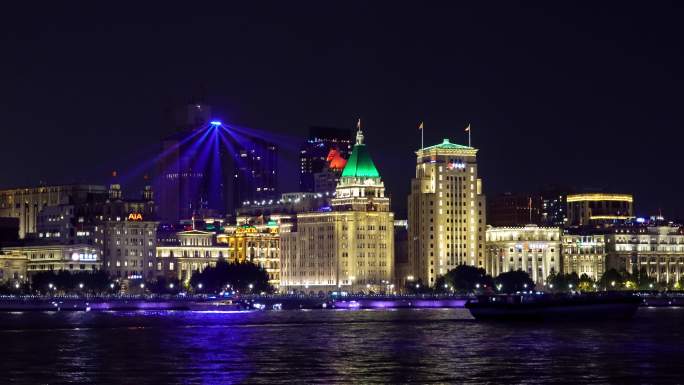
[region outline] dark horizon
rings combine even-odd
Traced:
[[[676,111],[681,102],[683,52],[680,46],[682,6],[673,2],[661,2],[642,9],[637,2],[594,4],[501,3],[496,6],[443,4],[406,6],[390,3],[325,5],[303,2],[295,5],[278,3],[262,6],[226,4],[198,9],[151,6],[111,8],[101,4],[75,4],[8,10],[0,18],[5,61],[0,62],[0,129],[3,134],[1,187],[12,187],[69,182],[106,183],[111,169],[124,173],[153,157],[169,127],[169,110],[193,98],[204,98],[221,121],[271,133],[287,142],[281,149],[280,183],[282,191],[297,191],[296,142],[304,139],[309,126],[319,125],[354,129],[357,118],[362,118],[366,142],[392,198],[397,218],[406,218],[406,199],[420,141],[419,122],[425,121],[425,145],[437,143],[446,137],[460,143],[468,143],[463,128],[470,123],[486,194],[535,191],[548,183],[634,194],[637,216],[656,215],[660,209],[667,218],[684,218],[684,208],[675,194],[684,184],[676,175],[683,117]],[[129,196],[136,194],[137,185],[125,185]]]

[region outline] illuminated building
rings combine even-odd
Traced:
[[[621,226],[610,229],[605,235],[606,261],[606,269],[614,268],[619,271],[624,270],[630,273],[645,272],[649,277],[654,278],[658,282],[672,286],[684,276],[684,232],[682,227],[674,226]]]
[[[277,289],[280,283],[280,247],[279,226],[276,221],[270,221],[264,224],[245,224],[234,226],[229,226],[225,228],[225,233],[217,235],[217,245],[223,246],[228,245],[228,260],[242,262],[247,261],[257,265],[265,269],[269,277],[269,282],[273,287]]]
[[[357,292],[362,291],[389,291],[393,289],[394,253],[394,242],[393,233],[394,217],[389,207],[391,201],[385,195],[385,187],[363,141],[363,135],[360,129],[351,154],[342,173],[335,197],[331,199],[331,207],[321,209],[317,212],[299,213],[296,217],[296,223],[281,225],[280,243],[281,247],[281,290],[313,292],[340,290]]]
[[[19,188],[0,190],[0,217],[13,217],[19,219],[19,238],[24,239],[28,234],[37,232],[38,215],[44,208],[66,204],[77,205],[93,201],[104,200],[108,194],[105,186],[95,185],[61,185],[59,186],[48,186],[25,188]]]
[[[582,226],[604,224],[619,222],[623,222],[634,218],[633,207],[633,195],[626,194],[588,193],[590,194],[576,194],[568,195],[566,199],[567,203],[567,217],[569,226]]]
[[[485,197],[482,190],[482,180],[478,178],[476,154],[478,150],[474,148],[452,143],[447,138],[442,143],[416,151],[417,161],[415,177],[411,182],[411,190],[408,200],[409,259],[411,264],[412,275],[426,284],[433,285],[437,277],[462,264],[484,268],[485,216]]]
[[[155,253],[157,236],[156,232],[159,222],[152,220],[146,220],[141,213],[132,212],[124,218],[105,221],[94,229],[102,239],[104,255],[104,267],[112,276],[125,279],[142,278],[153,278],[155,270]]]
[[[330,166],[328,158],[331,149],[336,149],[339,153],[341,158],[347,159],[351,153],[352,143],[352,130],[326,127],[310,127],[307,140],[300,150],[300,191],[305,192],[324,192],[333,190],[327,190],[327,185],[325,190],[316,189],[315,175],[324,171]]]
[[[34,273],[44,271],[58,271],[63,270],[73,272],[77,272],[81,271],[90,272],[100,269],[102,264],[101,253],[100,249],[91,245],[39,244],[29,244],[21,246],[6,247],[1,250],[5,254],[0,260],[6,261],[11,258],[19,265],[22,258],[26,261],[26,272],[29,277]]]
[[[219,258],[224,258],[229,262],[234,262],[229,257],[229,249],[227,245],[218,245],[215,241],[215,236],[213,232],[202,231],[193,229],[191,230],[178,232],[174,244],[157,245],[156,252],[155,276],[163,275],[169,278],[175,278],[183,282],[188,282],[195,271],[200,271],[209,266],[215,266]]]
[[[563,268],[562,273],[567,274],[575,273],[580,277],[584,274],[595,280],[600,279],[606,268],[606,250],[605,235],[601,234],[563,234]]]
[[[496,227],[508,227],[523,226],[527,224],[541,224],[542,210],[542,200],[540,196],[532,194],[514,194],[510,192],[493,196],[487,196],[487,224]]]
[[[28,260],[27,255],[18,251],[13,252],[9,251],[0,250],[0,284],[5,283],[12,285],[17,283],[21,284],[27,280],[27,266]]]
[[[539,286],[544,285],[549,273],[560,273],[561,263],[561,237],[562,231],[560,227],[540,227],[536,225],[527,225],[523,227],[488,227],[486,231],[486,243],[487,255],[485,268],[490,275],[495,276],[505,272],[520,270],[527,272],[532,280]]]

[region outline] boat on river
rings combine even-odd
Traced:
[[[548,294],[528,294],[481,296],[474,300],[469,301],[465,306],[476,320],[555,320],[582,321],[627,319],[633,317],[642,301],[637,296],[599,293],[601,294],[552,295]]]

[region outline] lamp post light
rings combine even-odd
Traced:
[[[15,288],[18,289],[20,288],[20,286],[19,282],[16,282],[15,284]]]
[[[203,286],[203,284],[201,283],[199,283],[198,286],[199,289],[201,290]]]
[[[573,287],[573,284],[569,284],[568,286],[571,291]]]
[[[145,288],[145,284],[143,283],[141,283],[140,286],[141,289],[144,289]]]
[[[51,283],[48,284],[49,289],[52,289],[54,285]]]
[[[114,289],[115,285],[114,283],[111,283],[110,286],[111,289]]]
[[[479,289],[480,288],[480,284],[478,283],[475,285],[476,289]]]
[[[82,289],[84,288],[84,284],[83,283],[79,283],[79,288]]]
[[[497,288],[500,292],[502,289],[502,284],[498,284],[500,285],[497,285]]]
[[[652,290],[653,286],[653,283],[650,283],[649,285],[649,289],[650,287]]]
[[[173,289],[174,288],[174,284],[172,283],[170,283],[169,286],[170,289]]]
[[[612,281],[611,284],[612,287],[615,287],[616,283],[615,281]]]

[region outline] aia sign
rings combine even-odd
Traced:
[[[131,221],[142,221],[143,219],[143,217],[141,213],[130,213],[128,216],[128,220]]]

